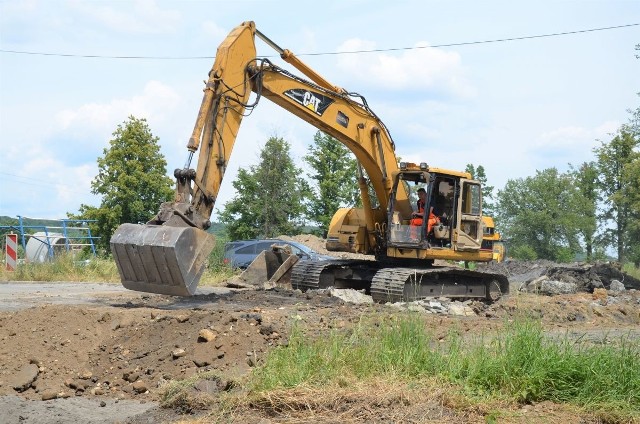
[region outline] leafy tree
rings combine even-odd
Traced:
[[[595,162],[584,162],[577,170],[573,170],[571,175],[576,186],[583,199],[578,199],[582,204],[579,210],[583,213],[582,218],[578,224],[578,230],[584,241],[587,261],[593,261],[594,248],[597,226],[597,206],[599,199],[598,180],[599,176]]]
[[[314,145],[309,147],[309,153],[303,158],[314,171],[307,174],[315,183],[314,195],[309,202],[309,218],[317,222],[326,230],[335,212],[341,207],[357,206],[360,198],[357,182],[357,162],[347,147],[333,137],[318,130],[314,137]]]
[[[481,164],[476,167],[472,164],[467,164],[465,170],[467,172],[471,174],[472,178],[480,182],[482,186],[483,200],[482,198],[483,206],[483,213],[487,215],[493,215],[495,207],[493,203],[494,201],[494,197],[493,192],[495,187],[487,185],[487,178],[484,167]]]
[[[161,203],[170,200],[173,195],[173,180],[166,175],[166,161],[160,151],[157,137],[153,136],[146,120],[130,116],[127,120],[118,126],[108,148],[103,149],[103,156],[98,158],[98,174],[93,180],[91,184],[93,194],[103,196],[99,207],[82,204],[77,215],[68,214],[71,219],[97,219],[90,227],[95,236],[99,236],[98,247],[105,251],[109,251],[109,239],[119,224],[128,222],[135,223],[148,221],[157,211]]]
[[[603,209],[600,219],[606,223],[613,222],[613,227],[606,228],[603,234],[603,240],[606,245],[615,246],[617,250],[618,261],[624,262],[631,244],[631,235],[630,230],[636,226],[637,214],[632,207],[635,205],[634,198],[638,186],[633,184],[637,167],[634,163],[640,160],[637,148],[640,144],[640,137],[635,133],[632,125],[623,125],[609,143],[601,142],[600,147],[593,148],[597,159],[597,166],[600,177],[598,182],[603,198]],[[633,245],[637,245],[637,240]]]
[[[629,208],[629,216],[628,259],[632,261],[636,267],[640,267],[640,159],[640,155],[636,154],[634,159],[626,165],[623,171],[623,179],[625,182],[624,187],[619,196],[623,201],[627,203]]]
[[[261,151],[259,164],[248,169],[240,168],[237,178],[232,184],[238,195],[225,204],[219,220],[227,225],[227,232],[231,239],[269,238],[284,234],[292,235],[300,233],[304,222],[306,207],[305,203],[310,195],[310,189],[307,182],[301,176],[302,170],[296,167],[290,153],[290,144],[278,136],[271,136]]]
[[[517,259],[530,261],[538,259],[536,251],[528,245],[524,245],[520,244],[510,249],[510,256]]]
[[[527,252],[527,256],[532,256],[529,250],[523,247],[530,247],[538,258],[556,260],[568,258],[567,249],[574,254],[579,251],[578,230],[581,217],[580,208],[582,204],[582,199],[570,175],[558,173],[557,169],[552,168],[537,172],[534,177],[508,181],[504,189],[498,191],[497,206],[498,216],[512,247],[511,252],[520,250]]]

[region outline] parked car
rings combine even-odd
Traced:
[[[284,245],[291,247],[292,253],[305,260],[323,260],[336,259],[330,256],[321,254],[298,242],[278,239],[258,239],[252,240],[233,241],[226,243],[224,256],[223,260],[225,264],[230,264],[232,267],[244,269],[248,267],[251,263],[262,251],[270,249],[273,244]]]

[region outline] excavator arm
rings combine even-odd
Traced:
[[[244,114],[264,97],[340,141],[353,152],[360,166],[369,178],[381,209],[386,211],[392,186],[392,174],[397,171],[395,147],[387,128],[369,107],[363,97],[334,86],[302,62],[288,50],[283,50],[257,30],[253,22],[245,22],[234,29],[220,45],[206,84],[202,101],[192,135],[187,146],[189,153],[185,168],[175,170],[176,188],[174,201],[162,204],[159,213],[145,225],[122,224],[111,237],[111,247],[124,286],[134,290],[175,295],[193,295],[208,256],[214,245],[214,238],[205,231],[211,225],[209,221]],[[256,58],[255,39],[256,35],[275,49],[283,59],[302,73],[304,77],[297,76],[275,65],[268,60]],[[369,197],[367,183],[361,172],[360,185],[367,233],[372,234],[381,227],[384,214],[374,214]],[[395,201],[410,209],[408,196],[401,187]],[[199,150],[196,170],[190,168],[193,156]],[[256,94],[255,103],[248,104],[251,91]],[[375,246],[375,236],[368,243]]]

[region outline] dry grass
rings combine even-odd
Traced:
[[[186,424],[231,422],[235,423],[268,421],[288,424],[309,423],[367,423],[371,422],[442,423],[486,423],[485,414],[474,406],[468,407],[459,397],[439,383],[419,386],[381,380],[351,381],[342,380],[339,385],[321,387],[301,387],[285,390],[274,390],[258,393],[234,392],[222,397],[208,415],[180,422]]]
[[[224,267],[210,268],[205,270],[203,274],[199,283],[200,286],[220,287],[225,286],[228,280],[235,275],[239,274],[242,271],[236,270],[226,266]]]
[[[524,406],[499,400],[472,400],[460,392],[459,388],[434,379],[427,379],[417,383],[410,383],[380,379],[354,380],[343,379],[339,384],[320,387],[302,386],[285,390],[274,390],[258,393],[250,393],[240,390],[222,395],[212,400],[208,414],[179,420],[181,424],[268,422],[287,424],[316,423],[488,423],[522,424],[533,422],[553,422],[612,423],[621,421],[608,420],[594,416],[590,417],[575,407],[548,403]]]

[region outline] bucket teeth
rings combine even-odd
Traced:
[[[124,287],[131,290],[178,296],[190,296],[194,294],[205,266],[207,258],[215,243],[215,238],[205,231],[191,227],[178,227],[154,225],[122,224],[115,232],[110,241],[112,252]]]

